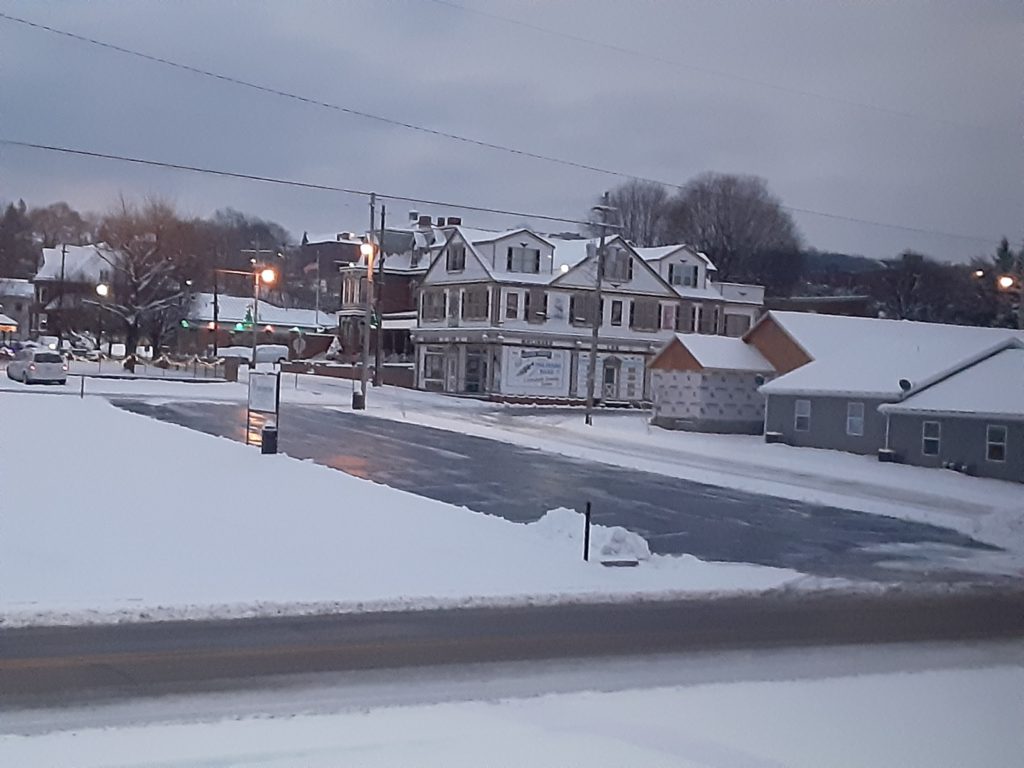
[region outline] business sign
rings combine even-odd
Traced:
[[[569,351],[546,348],[516,347],[506,347],[503,371],[503,392],[511,395],[566,396],[568,392]]]
[[[250,411],[264,413],[276,413],[278,405],[278,386],[279,378],[277,372],[249,372],[248,406]]]

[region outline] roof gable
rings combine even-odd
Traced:
[[[641,258],[634,248],[618,234],[606,240],[606,255],[609,249],[616,248],[628,253],[632,263],[632,277],[626,284],[630,293],[649,293],[665,297],[678,298],[678,294],[658,273],[653,267]],[[596,281],[596,270],[597,254],[587,253],[583,259],[572,266],[565,272],[555,277],[551,282],[552,287],[589,289],[593,289]],[[602,286],[602,290],[613,290],[621,286],[609,281],[606,276]],[[597,240],[583,241],[597,247]]]

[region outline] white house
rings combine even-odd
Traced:
[[[597,240],[547,238],[524,228],[497,232],[454,226],[434,254],[417,297],[417,387],[430,390],[521,398],[585,399],[593,319],[599,317],[596,395],[607,401],[634,402],[650,400],[646,361],[678,330],[741,334],[758,314],[762,290],[756,286],[741,286],[747,294],[729,298],[709,279],[715,269],[704,256],[685,246],[638,250],[617,235],[607,240],[601,306],[596,306]]]

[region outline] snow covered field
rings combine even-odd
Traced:
[[[187,617],[268,615],[387,608],[617,598],[711,591],[768,589],[793,582],[801,576],[793,571],[740,564],[706,563],[691,557],[650,557],[635,568],[615,569],[581,561],[582,516],[562,510],[530,525],[517,524],[399,491],[284,455],[262,456],[256,449],[122,411],[102,399],[0,394],[5,480],[0,496],[3,513],[0,553],[0,625],[13,626],[36,623],[79,623]],[[598,530],[591,545],[596,559],[607,544],[610,557],[643,552],[645,542],[620,531]]]
[[[538,665],[390,672],[393,679],[359,675],[260,692],[213,694],[54,710],[6,713],[0,734],[0,765],[91,768],[188,766],[310,768],[342,766],[527,766],[776,768],[860,768],[864,766],[904,768],[1007,768],[1018,764],[1024,751],[1024,648],[1019,644],[969,647],[908,646],[720,654],[694,658],[676,656]]]

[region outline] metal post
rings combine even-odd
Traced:
[[[386,206],[382,204],[380,217],[379,244],[380,249],[376,256],[376,263],[375,268],[377,273],[376,282],[375,305],[378,322],[375,339],[375,360],[373,380],[374,386],[380,386],[382,382],[381,368],[382,364],[382,351],[383,321],[381,309],[381,302],[384,279],[384,263],[385,255],[383,251],[383,247],[386,213]]]
[[[587,500],[585,508],[585,527],[584,534],[583,557],[584,561],[589,561],[590,539],[591,517],[591,502]]]
[[[601,217],[600,228],[600,239],[597,256],[597,264],[595,284],[595,306],[593,307],[592,332],[587,374],[587,395],[585,417],[586,425],[592,425],[595,394],[597,358],[600,325],[603,319],[601,310],[602,298],[602,285],[604,276],[607,223],[607,216],[610,209],[608,205],[609,195],[606,191],[602,197],[602,204],[595,207]]]
[[[370,335],[370,327],[372,315],[373,281],[372,269],[373,265],[373,256],[368,259],[367,270],[367,281],[364,311],[364,322],[361,364],[361,392],[363,399],[363,406],[365,409],[368,378]],[[375,193],[370,193],[370,224],[368,236],[372,245],[375,222]]]

